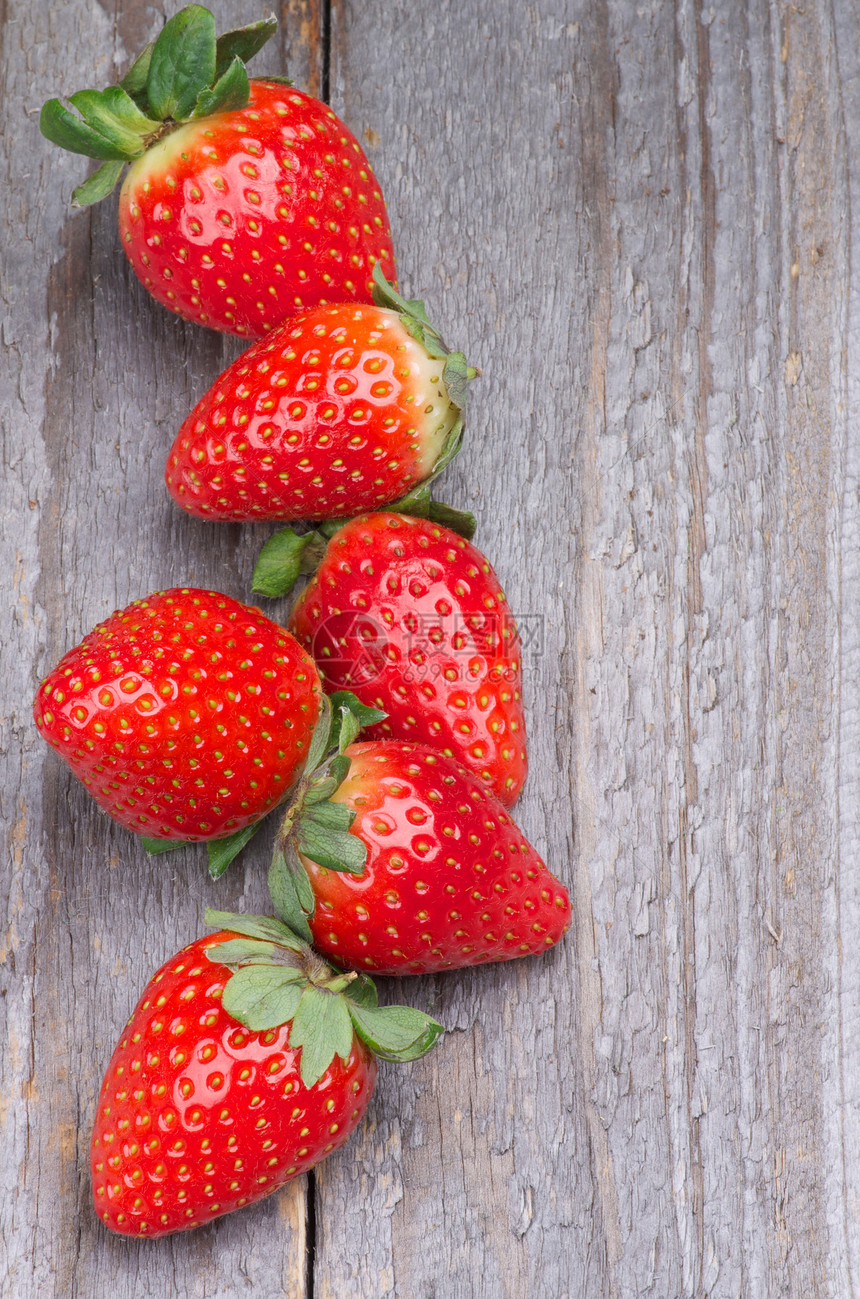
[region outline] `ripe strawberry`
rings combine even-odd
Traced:
[[[256,610],[211,590],[171,589],[137,601],[99,625],[62,659],[41,685],[33,711],[40,733],[60,753],[103,809],[128,829],[155,839],[209,840],[236,833],[266,815],[284,796],[307,757],[323,694],[314,664],[290,635]]]
[[[424,973],[536,954],[557,943],[570,926],[571,912],[568,891],[550,872],[501,805],[473,775],[428,746],[390,741],[352,743],[313,779],[304,776],[277,840],[270,881],[273,902],[284,920],[340,966],[385,974]],[[358,852],[343,852],[342,839],[358,840]]]
[[[378,259],[393,277],[394,265],[389,225],[379,185],[356,138],[325,104],[275,78],[249,81],[245,65],[278,26],[274,17],[216,38],[214,16],[200,5],[189,5],[168,21],[157,40],[143,51],[119,86],[79,92],[68,99],[80,117],[55,98],[44,104],[40,126],[45,137],[71,151],[104,160],[104,165],[75,191],[74,201],[85,206],[111,193],[127,161],[132,163],[120,194],[119,221],[123,245],[138,277],[157,301],[186,319],[248,338],[260,337],[295,309],[330,301],[371,301],[371,270]]]
[[[315,660],[327,690],[349,689],[366,705],[382,709],[388,717],[366,732],[366,738],[397,738],[431,744],[475,774],[508,807],[516,801],[527,773],[525,730],[521,698],[521,645],[499,581],[485,557],[460,535],[432,521],[382,512],[351,520],[332,535],[313,578],[295,604],[287,626]],[[310,533],[303,558],[318,556],[323,547],[321,539]]]
[[[372,982],[335,972],[275,919],[207,913],[207,922],[226,927],[187,946],[163,966],[149,982],[113,1054],[101,1088],[91,1146],[93,1200],[97,1214],[112,1230],[126,1235],[156,1237],[197,1226],[267,1196],[341,1146],[359,1122],[370,1100],[377,1072],[374,1051],[388,1059],[412,1060],[428,1051],[443,1029],[425,1014],[403,1007],[378,1008]]]
[[[472,375],[461,352],[449,355],[418,301],[406,302],[385,280],[375,267],[377,305],[340,305],[319,307],[293,315],[241,356],[223,373],[181,426],[167,460],[166,485],[177,504],[197,517],[220,520],[341,518],[390,503],[441,470],[459,447],[466,382]]]

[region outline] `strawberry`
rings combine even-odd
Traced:
[[[364,704],[384,710],[388,717],[367,731],[366,738],[398,738],[431,744],[464,766],[507,806],[514,805],[527,773],[525,728],[521,697],[521,645],[500,584],[486,557],[465,539],[435,521],[381,511],[347,522],[326,542],[316,534],[307,534],[295,543],[303,549],[294,564],[319,567],[292,610],[287,626],[315,659],[327,691],[349,688]],[[276,580],[281,563],[274,548],[260,560],[261,590],[272,593],[265,579]]]
[[[110,1060],[100,1092],[91,1146],[92,1198],[99,1218],[112,1230],[129,1236],[154,1237],[189,1229],[269,1195],[344,1144],[368,1106],[377,1073],[375,1056],[408,1062],[430,1050],[443,1028],[428,1016],[405,1007],[378,1007],[371,980],[334,971],[276,919],[209,912],[206,919],[221,931],[190,943],[151,977]]]
[[[110,616],[62,659],[40,686],[34,709],[35,722],[43,737],[60,753],[103,809],[128,829],[156,840],[212,840],[242,832],[272,809],[284,796],[307,757],[320,710],[321,686],[313,662],[290,635],[256,610],[211,590],[173,589],[151,595]]]
[[[342,518],[390,503],[440,471],[459,449],[466,382],[473,375],[462,353],[449,353],[418,301],[405,301],[383,277],[377,264],[374,269],[376,305],[344,304],[318,307],[293,315],[229,366],[182,424],[168,457],[165,482],[176,503],[197,517],[219,520]]]
[[[428,746],[395,741],[351,743],[300,782],[278,837],[270,877],[270,892],[283,920],[338,965],[390,975],[432,972],[535,954],[555,945],[571,925],[570,897],[514,823],[505,808],[476,777]]]
[[[73,152],[103,160],[102,167],[73,193],[79,206],[96,202],[111,193],[127,161],[131,164],[120,195],[119,222],[123,246],[138,277],[157,301],[186,319],[248,338],[260,337],[291,312],[327,301],[371,301],[371,270],[378,260],[394,275],[390,230],[381,191],[357,139],[326,105],[277,78],[249,80],[245,64],[277,29],[274,17],[216,37],[213,14],[199,5],[188,5],[167,22],[157,40],[147,46],[118,86],[75,93],[66,105],[54,98],[43,106],[40,127],[47,139]]]

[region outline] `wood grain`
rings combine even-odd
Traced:
[[[5,267],[8,423],[5,444],[7,564],[18,594],[2,636],[8,708],[6,832],[11,832],[11,880],[3,1007],[10,1018],[4,1068],[6,1167],[16,1170],[14,1193],[4,1200],[3,1237],[9,1253],[1,1286],[7,1294],[187,1296],[306,1295],[306,1181],[296,1182],[258,1212],[226,1222],[213,1249],[212,1230],[149,1243],[149,1248],[106,1236],[91,1213],[87,1149],[97,1089],[115,1041],[150,972],[203,929],[203,909],[214,900],[199,857],[190,853],[152,860],[105,818],[36,737],[29,714],[36,682],[79,637],[112,610],[156,588],[184,583],[219,588],[241,599],[249,594],[254,542],[235,528],[205,530],[170,507],[163,484],[163,460],[179,422],[239,347],[160,311],[137,283],[120,249],[113,206],[82,212],[70,209],[70,192],[88,164],[47,146],[37,132],[37,111],[46,92],[106,83],[162,24],[158,13],[76,3],[58,7],[7,5],[4,51],[9,118],[18,129],[5,137],[7,216],[13,262]],[[258,910],[264,901],[262,844],[217,895],[223,905]],[[302,55],[301,26],[292,43],[305,74],[314,61],[313,24]],[[242,6],[212,5],[221,27],[243,21]],[[272,71],[283,63],[276,49],[259,60]]]
[[[0,1127],[8,1176],[0,1202],[3,1296],[367,1299],[847,1297],[860,1292],[860,757],[860,259],[851,221],[860,204],[860,18],[851,0],[741,0],[711,8],[696,0],[543,0],[446,6],[285,0],[279,42],[259,62],[329,96],[366,146],[389,200],[402,280],[484,373],[474,388],[467,448],[444,482],[445,497],[478,513],[480,543],[500,573],[525,632],[531,775],[516,816],[574,895],[574,930],[548,958],[432,979],[392,981],[384,991],[434,1012],[451,1030],[433,1055],[408,1067],[383,1066],[368,1120],[344,1150],[271,1201],[188,1236],[134,1245],[107,1237],[90,1212],[86,1149],[100,1074],[146,974],[199,930],[213,891],[193,853],[152,861],[105,819],[34,735],[29,707],[39,676],[102,615],[153,588],[186,581],[246,597],[262,530],[206,526],[173,510],[161,485],[163,459],[179,421],[238,346],[168,317],[136,284],[118,246],[113,209],[76,213],[68,204],[82,164],[43,143],[35,125],[44,94],[108,81],[162,21],[154,6],[6,1],[2,11],[2,434],[3,440],[0,795],[6,925],[1,950]],[[219,906],[262,908],[267,842],[256,843],[216,891]],[[228,0],[212,6],[221,26],[256,16]]]

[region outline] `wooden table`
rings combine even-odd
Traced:
[[[272,528],[206,525],[176,511],[162,486],[163,461],[178,424],[239,345],[169,316],[143,293],[120,252],[113,202],[83,213],[68,201],[87,164],[49,146],[37,132],[38,109],[46,95],[109,82],[162,23],[159,5],[8,0],[3,7],[3,401],[2,820],[6,934],[2,944],[3,1297],[228,1299],[560,1299],[855,1295],[860,1287],[860,244],[851,219],[860,202],[860,13],[855,1],[546,0],[417,5],[377,0],[284,0],[280,35],[256,62],[326,96],[364,140],[389,201],[402,280],[484,372],[474,389],[467,448],[444,482],[445,497],[479,515],[479,537],[527,631],[531,774],[517,817],[575,897],[569,939],[544,959],[389,985],[391,995],[433,1011],[451,1030],[433,1055],[409,1067],[384,1066],[368,1119],[344,1151],[267,1202],[187,1235],[137,1244],[108,1236],[90,1210],[87,1153],[97,1087],[114,1042],[149,972],[202,930],[205,905],[254,910],[265,906],[266,835],[217,886],[194,851],[154,859],[105,818],[36,735],[29,708],[39,677],[102,616],[155,588],[186,583],[249,598],[253,557]],[[219,27],[261,16],[253,5],[217,0]]]

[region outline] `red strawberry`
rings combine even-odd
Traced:
[[[375,267],[378,306],[341,305],[320,307],[294,315],[236,360],[220,377],[183,423],[167,459],[167,486],[176,503],[198,517],[221,520],[341,518],[393,502],[446,465],[459,446],[466,381],[472,375],[461,352],[449,355],[418,302],[407,302],[392,290]]]
[[[269,1195],[340,1147],[358,1124],[370,1099],[377,1071],[374,1050],[388,1059],[411,1060],[429,1051],[442,1029],[425,1014],[403,1007],[378,1008],[373,983],[333,971],[275,919],[209,914],[206,919],[230,928],[192,943],[171,959],[151,978],[112,1056],[100,1092],[91,1149],[93,1199],[97,1215],[113,1230],[127,1235],[154,1237],[192,1228]]]
[[[270,880],[273,901],[285,921],[339,965],[389,975],[438,971],[539,953],[557,943],[570,926],[571,912],[568,891],[550,872],[501,805],[474,776],[428,746],[390,741],[353,743],[312,779],[304,778],[278,838]],[[341,838],[358,840],[357,853],[342,852]]]
[[[314,576],[292,610],[288,627],[314,657],[327,690],[350,689],[364,704],[382,709],[388,717],[366,733],[368,738],[397,738],[429,743],[470,770],[508,807],[516,801],[528,771],[521,693],[521,645],[501,587],[486,557],[462,537],[433,521],[383,512],[352,520],[333,534]],[[319,538],[310,537],[307,550],[321,549]]]
[[[274,18],[216,37],[212,13],[192,4],[168,21],[158,39],[144,51],[119,86],[72,95],[69,101],[80,117],[54,98],[42,108],[41,129],[47,138],[71,151],[106,161],[73,195],[81,206],[101,199],[112,191],[126,162],[132,163],[120,195],[119,220],[123,246],[138,276],[155,299],[188,320],[249,338],[259,337],[298,308],[330,301],[371,301],[371,270],[378,259],[393,277],[394,265],[389,226],[380,187],[356,138],[325,104],[275,78],[249,81],[244,64],[276,30]]]
[[[130,830],[158,839],[207,840],[230,835],[259,820],[283,798],[306,759],[320,709],[321,687],[313,663],[290,635],[256,610],[214,591],[175,589],[153,594],[112,615],[65,656],[40,686],[34,709],[36,725],[108,813]]]

